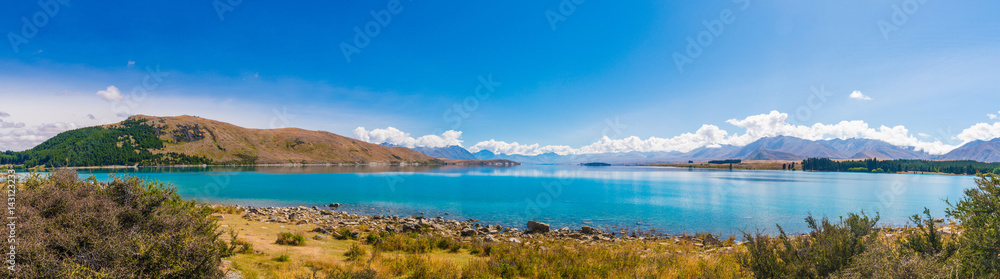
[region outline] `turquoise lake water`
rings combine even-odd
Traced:
[[[269,167],[145,168],[138,171],[114,171],[117,175],[127,174],[174,184],[183,197],[212,202],[259,206],[323,205],[334,202],[343,204],[339,211],[386,215],[408,216],[422,212],[428,217],[442,216],[453,219],[477,219],[484,223],[523,227],[528,220],[540,220],[556,227],[578,228],[583,225],[609,229],[641,229],[673,234],[682,233],[709,232],[726,235],[759,229],[775,232],[775,224],[781,224],[788,232],[804,232],[806,214],[834,219],[854,211],[879,212],[883,224],[905,225],[908,216],[922,212],[924,207],[930,208],[935,218],[944,217],[945,199],[954,201],[962,197],[963,190],[974,187],[974,178],[966,176],[776,171],[695,170],[657,167],[600,167],[525,165],[505,168],[487,167],[460,168],[440,167]],[[110,171],[105,170],[81,171],[81,176],[95,175],[102,180],[108,180]]]

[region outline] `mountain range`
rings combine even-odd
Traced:
[[[800,161],[809,158],[852,159],[878,158],[883,159],[965,160],[972,160],[984,162],[1000,162],[1000,138],[989,141],[976,141],[968,143],[944,155],[933,155],[907,147],[896,146],[883,141],[871,139],[845,139],[811,140],[785,136],[763,138],[745,146],[724,145],[713,147],[701,147],[685,153],[679,152],[636,152],[564,155],[553,153],[545,153],[537,155],[522,155],[496,154],[486,149],[473,153],[459,146],[452,146],[437,148],[418,148],[417,150],[435,158],[488,160],[495,159],[505,159],[528,164],[574,164],[592,162],[601,162],[615,164],[645,164],[669,162],[703,161],[724,159]]]
[[[249,129],[223,122],[192,116],[162,117],[137,115],[118,123],[77,129],[63,132],[31,149],[21,152],[0,152],[0,164],[63,166],[216,164],[284,164],[289,163],[322,164],[414,163],[480,165],[549,164],[572,164],[596,162],[615,164],[643,164],[731,159],[799,161],[807,158],[858,159],[872,158],[887,159],[968,160],[986,162],[1000,162],[1000,139],[970,142],[946,154],[933,155],[907,147],[896,146],[880,140],[852,139],[809,140],[785,136],[763,138],[744,146],[725,145],[699,148],[686,152],[635,152],[565,155],[546,153],[535,155],[498,154],[485,150],[472,153],[459,145],[435,148],[418,147],[414,149],[383,144],[375,144],[322,131],[313,131],[295,128],[267,129]]]

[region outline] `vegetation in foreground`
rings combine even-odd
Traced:
[[[997,175],[980,175],[976,181],[977,187],[965,191],[965,197],[950,207],[946,213],[961,223],[950,230],[938,230],[929,210],[925,210],[924,215],[915,215],[911,218],[916,228],[874,230],[879,217],[871,218],[863,214],[853,214],[835,223],[825,219],[819,222],[809,216],[806,220],[812,230],[809,234],[801,236],[789,236],[783,233],[777,236],[746,233],[746,251],[740,255],[740,263],[759,278],[1000,278],[1000,179]]]
[[[787,235],[778,228],[780,234],[745,233],[745,244],[716,246],[684,240],[645,239],[603,242],[551,237],[542,235],[516,240],[485,241],[481,238],[444,236],[433,233],[394,233],[374,228],[340,231],[341,240],[318,235],[307,225],[289,225],[245,220],[231,208],[214,209],[183,200],[164,185],[128,178],[106,183],[78,180],[74,172],[60,170],[47,177],[35,175],[21,181],[18,212],[21,218],[18,274],[2,273],[3,277],[36,278],[219,278],[228,270],[235,270],[247,278],[933,278],[997,278],[1000,274],[1000,233],[1000,177],[983,174],[963,198],[950,206],[947,214],[961,224],[940,229],[928,211],[912,217],[915,228],[878,228],[878,215],[852,214],[837,220],[806,218],[811,232],[804,235]]]
[[[1,278],[212,278],[222,276],[219,266],[221,258],[233,251],[221,238],[216,221],[209,219],[210,209],[182,199],[171,189],[164,185],[140,180],[136,178],[115,178],[112,182],[80,181],[76,172],[69,170],[59,170],[48,176],[34,174],[20,181],[16,194],[15,210],[17,229],[16,272],[4,268],[0,273]]]

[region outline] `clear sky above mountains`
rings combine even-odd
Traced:
[[[9,3],[0,12],[0,31],[5,39],[0,50],[0,149],[24,150],[66,129],[116,122],[131,114],[195,115],[255,128],[298,127],[411,146],[459,144],[467,148],[526,154],[552,151],[567,153],[669,150],[681,151],[721,144],[744,144],[762,136],[785,135],[807,138],[866,137],[940,153],[970,140],[1000,137],[1000,65],[1000,3],[993,1],[640,1],[501,1],[497,2],[359,1],[306,1],[291,3],[231,0],[166,2],[45,0]]]

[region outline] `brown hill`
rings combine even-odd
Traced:
[[[301,163],[310,164],[337,163],[437,163],[433,158],[408,148],[377,145],[323,131],[313,131],[296,128],[268,129],[253,129],[241,127],[227,123],[191,116],[163,117],[136,115],[129,120],[141,120],[156,128],[158,137],[164,142],[164,149],[150,151],[156,154],[174,152],[192,156],[203,156],[217,163],[239,163],[262,164]],[[104,125],[106,129],[121,124],[117,124]]]

